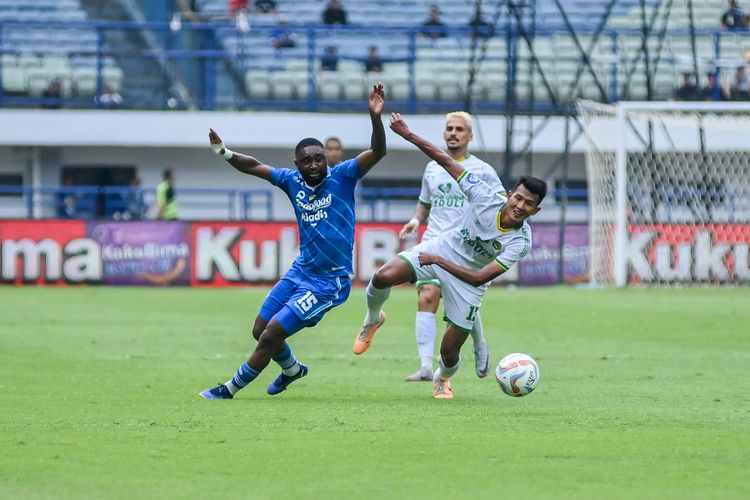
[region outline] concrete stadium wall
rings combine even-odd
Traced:
[[[371,126],[367,115],[290,113],[219,112],[73,111],[0,110],[0,122],[6,124],[0,137],[0,172],[22,173],[25,185],[54,186],[61,184],[61,169],[67,166],[134,166],[144,188],[155,186],[160,180],[162,170],[167,167],[175,168],[178,188],[228,188],[249,189],[269,187],[265,182],[237,172],[213,155],[208,146],[208,127],[214,127],[232,149],[248,153],[273,166],[292,166],[292,149],[299,139],[309,136],[321,138],[336,134],[344,142],[347,155],[353,156],[369,146]],[[371,178],[416,179],[421,177],[427,158],[409,143],[387,131],[389,154],[371,174]],[[478,119],[471,151],[501,170],[505,137],[505,121],[503,117],[485,116]],[[563,147],[564,122],[554,118],[543,129],[534,142],[534,161],[530,172],[519,164],[514,172],[543,175]],[[420,115],[407,118],[414,131],[438,144],[442,144],[443,115]],[[574,144],[569,177],[576,179],[585,179],[583,143],[580,139]],[[277,219],[290,219],[294,215],[283,193],[274,190],[274,212]],[[413,207],[407,203],[394,206],[390,213],[391,219],[402,220],[409,217]],[[539,220],[555,220],[558,216],[551,200],[546,202],[547,210],[540,213]],[[585,208],[573,208],[572,219],[585,220]],[[519,134],[519,144],[527,139]]]

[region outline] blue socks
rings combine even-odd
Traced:
[[[283,373],[288,376],[294,376],[299,372],[300,366],[292,351],[288,344],[285,343],[284,350],[271,358],[280,365]]]
[[[260,373],[249,366],[248,362],[246,360],[238,369],[233,378],[224,384],[228,389],[232,395],[253,381]]]
[[[224,384],[233,396],[240,390],[257,378],[261,373],[251,368],[246,360],[237,370],[234,376]],[[301,369],[300,365],[291,350],[288,344],[285,344],[284,350],[271,358],[280,365],[284,374],[288,376],[295,376]]]

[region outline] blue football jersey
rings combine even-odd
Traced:
[[[328,176],[317,186],[310,188],[296,169],[282,168],[273,168],[271,182],[284,191],[292,202],[298,224],[300,239],[300,253],[294,263],[311,275],[322,276],[339,276],[352,274],[352,258],[355,229],[355,186],[361,176],[358,171],[356,159],[350,159],[328,168]]]

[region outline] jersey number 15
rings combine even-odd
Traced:
[[[308,290],[302,297],[295,301],[296,306],[303,312],[308,312],[314,305],[318,303],[318,299]]]

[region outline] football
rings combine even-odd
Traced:
[[[526,354],[518,353],[514,353],[508,355],[501,359],[496,368],[496,379],[500,387],[505,394],[516,397],[520,397],[530,394],[536,387],[539,381],[540,373],[538,365],[534,359]]]

